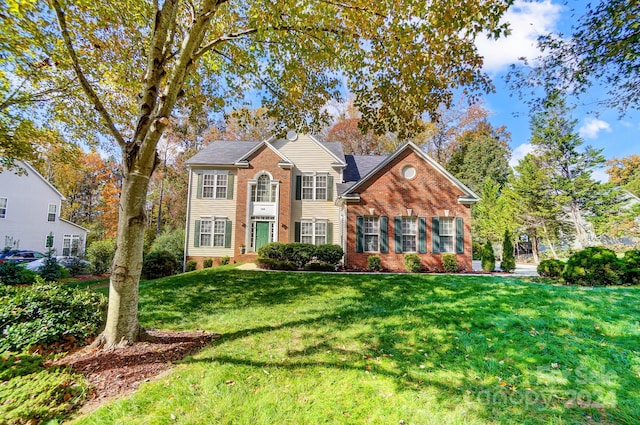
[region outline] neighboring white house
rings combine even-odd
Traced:
[[[29,164],[22,162],[16,164],[27,173],[16,174],[15,170],[11,171],[5,170],[0,173],[0,250],[6,248],[39,251],[45,253],[47,249],[47,238],[49,234],[53,236],[53,247],[56,255],[75,255],[84,253],[88,230],[67,220],[60,218],[61,202],[65,199],[63,195]]]

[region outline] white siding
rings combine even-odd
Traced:
[[[75,234],[80,236],[82,240],[81,246],[83,247],[86,240],[86,231],[72,224],[60,220],[62,195],[27,165],[19,164],[28,171],[28,175],[18,175],[5,169],[0,175],[0,198],[7,198],[7,209],[5,218],[0,218],[0,249],[5,248],[5,241],[13,240],[14,244],[13,248],[46,252],[46,238],[51,232],[54,236],[54,247],[57,255],[62,255],[63,239],[64,234]],[[56,217],[54,222],[48,222],[49,203],[56,205]]]
[[[296,141],[278,140],[272,144],[285,156],[295,164],[292,180],[291,196],[292,214],[292,220],[290,224],[293,229],[293,223],[302,219],[327,219],[332,225],[332,243],[339,244],[339,208],[334,204],[337,197],[336,183],[341,183],[341,168],[333,168],[330,164],[337,163],[336,158],[325,149],[307,135],[300,135]],[[327,173],[333,177],[332,199],[328,201],[295,200],[296,185],[296,176],[313,172],[322,173]],[[294,236],[292,232],[292,242]]]
[[[188,237],[187,256],[194,256],[215,257],[228,256],[233,256],[235,244],[236,220],[237,184],[237,176],[234,170],[230,170],[229,174],[234,176],[233,181],[233,200],[221,199],[199,199],[197,196],[198,178],[198,174],[203,172],[214,171],[209,169],[205,170],[199,169],[192,172],[190,184],[191,188],[190,207],[190,214],[188,226]],[[232,229],[231,248],[217,247],[194,247],[195,233],[195,221],[204,218],[225,218],[232,221]]]

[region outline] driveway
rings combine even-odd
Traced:
[[[512,275],[523,276],[538,276],[537,271],[537,265],[533,264],[516,264],[516,268]],[[477,260],[472,261],[472,266],[474,271],[482,271],[481,261]],[[500,263],[496,261],[496,271],[500,271]]]

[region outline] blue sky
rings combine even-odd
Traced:
[[[491,111],[490,121],[495,126],[505,125],[511,133],[512,139],[511,145],[514,163],[530,151],[529,139],[530,135],[528,108],[518,96],[510,91],[504,79],[509,69],[509,65],[517,62],[519,57],[535,58],[540,54],[536,47],[537,37],[550,32],[560,32],[568,34],[575,19],[571,9],[583,10],[586,0],[569,0],[567,6],[563,0],[526,1],[517,0],[505,16],[505,20],[510,22],[512,34],[507,38],[496,41],[479,40],[477,46],[485,58],[484,70],[492,76],[496,90],[495,94],[485,96],[485,107]],[[622,118],[617,110],[606,110],[595,104],[599,96],[592,94],[576,99],[567,99],[571,102],[575,102],[577,107],[573,112],[573,118],[579,120],[576,129],[584,140],[584,144],[603,149],[606,158],[621,157],[640,153],[638,113],[628,113]],[[603,169],[593,174],[597,179],[606,180],[607,176]]]

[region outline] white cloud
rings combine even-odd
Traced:
[[[611,132],[611,126],[606,122],[596,118],[590,117],[585,120],[583,125],[579,129],[579,134],[582,138],[589,139],[593,139],[597,138],[599,133],[603,131]]]
[[[476,40],[476,45],[480,53],[484,58],[484,71],[491,73],[500,72],[510,65],[518,62],[519,57],[525,57],[529,59],[533,59],[541,55],[537,47],[537,38],[555,30],[556,24],[559,20],[562,6],[552,3],[551,0],[535,1],[516,0],[503,17],[503,22],[509,22],[511,34],[494,41],[483,37]]]
[[[510,166],[515,167],[521,159],[522,159],[529,153],[533,152],[534,147],[530,144],[521,144],[514,149],[509,163]]]

